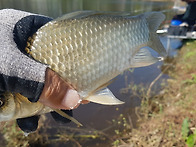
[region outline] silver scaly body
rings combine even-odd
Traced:
[[[125,70],[131,67],[138,67],[151,65],[160,59],[153,57],[147,49],[142,47],[148,46],[160,54],[160,56],[164,56],[166,53],[156,33],[155,33],[164,18],[163,14],[159,12],[149,12],[136,16],[108,14],[91,11],[80,11],[67,14],[48,23],[39,29],[29,40],[27,44],[26,51],[36,60],[47,65],[59,74],[62,78],[70,83],[79,93],[82,99],[86,99],[93,102],[109,105],[122,104],[123,102],[117,99],[107,87],[106,89],[107,84],[112,79]],[[5,121],[37,115],[53,111],[51,108],[47,107],[40,103],[31,103],[24,96],[17,94],[5,93],[4,96],[0,97],[0,121]],[[54,110],[58,113],[80,125],[77,121],[69,116],[67,116],[58,110]]]
[[[71,84],[78,92],[82,99],[87,99],[98,103],[107,104],[115,104],[115,102],[106,102],[108,97],[113,96],[111,92],[107,89],[103,91],[99,91],[102,87],[105,84],[129,67],[137,67],[146,66],[156,62],[158,59],[151,56],[148,50],[144,49],[140,50],[141,47],[148,46],[152,46],[152,36],[155,35],[156,30],[164,18],[163,14],[159,12],[146,13],[135,17],[114,15],[100,14],[96,12],[88,11],[83,11],[81,12],[74,12],[52,21],[40,28],[32,38],[27,48],[27,52],[35,59],[50,66],[50,68],[57,72],[60,76]],[[165,52],[157,36],[155,41],[159,41],[154,43],[159,45],[154,49],[161,54]],[[157,21],[151,24],[159,25],[151,27],[150,21]],[[101,94],[103,98],[98,98]],[[110,96],[107,96],[107,92]],[[120,101],[116,102],[120,104]]]

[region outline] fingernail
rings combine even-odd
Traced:
[[[72,109],[77,105],[80,100],[80,98],[76,90],[70,89],[68,89],[66,95],[64,96],[63,103],[64,106],[70,109]]]

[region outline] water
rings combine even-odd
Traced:
[[[168,54],[168,55],[173,57],[177,56],[178,49],[177,51],[177,49],[181,47],[183,44],[182,45],[182,40],[180,39],[170,38],[170,42],[169,39],[167,36],[163,36],[162,38],[161,36],[161,41],[166,49]],[[169,43],[169,47],[168,45]]]
[[[144,1],[130,0],[1,0],[0,3],[0,8],[13,8],[31,12],[33,13],[37,13],[49,16],[54,18],[59,16],[67,12],[69,12],[79,10],[88,10],[109,11],[128,11],[133,13],[140,13],[146,11],[156,10],[156,11],[169,9],[168,8],[168,6],[172,4],[171,2],[153,1],[148,1],[142,0]]]
[[[97,140],[95,139],[84,145],[87,146],[95,146],[96,143],[98,147],[99,146],[108,146],[108,142],[114,141],[108,138],[115,138],[116,133],[114,131],[117,127],[112,120],[117,120],[122,113],[125,118],[129,119],[129,123],[131,123],[133,128],[137,126],[137,117],[135,112],[135,108],[139,106],[141,99],[137,96],[133,96],[130,89],[125,89],[132,83],[138,85],[143,84],[144,87],[148,88],[150,83],[161,73],[161,69],[162,61],[155,64],[147,67],[139,68],[135,69],[133,72],[129,71],[124,72],[124,74],[118,76],[114,82],[109,87],[116,97],[123,101],[125,101],[125,105],[113,106],[105,106],[91,103],[86,105],[81,105],[78,109],[74,110],[74,117],[82,123],[84,127],[80,129],[82,133],[89,130],[95,130],[100,131],[106,133],[108,137],[103,141]],[[152,1],[122,0],[27,0],[0,0],[0,8],[12,8],[45,15],[55,18],[65,13],[78,10],[87,10],[110,11],[127,11],[132,13],[133,15],[148,11],[164,11],[167,17],[166,21],[171,19],[172,16],[169,10],[172,7],[173,3],[165,1]],[[51,137],[58,129],[65,130],[68,128],[75,128],[75,124],[60,125],[56,123],[50,118],[46,125],[54,126],[50,130],[46,131]],[[167,75],[163,75],[161,79],[157,81],[153,88],[158,93],[160,90],[160,84],[161,80],[169,78]],[[166,44],[166,40],[164,37],[161,39],[164,44]],[[61,142],[56,142],[56,145],[63,143]],[[51,139],[55,139],[52,136]],[[70,144],[71,147],[74,144]]]

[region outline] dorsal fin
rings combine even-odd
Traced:
[[[55,21],[59,21],[69,19],[76,19],[83,18],[94,15],[101,15],[116,16],[128,16],[132,15],[128,12],[113,12],[97,11],[89,10],[85,10],[83,11],[77,11],[69,13],[66,14],[62,16],[55,19],[53,20]]]
[[[79,11],[68,13],[62,16],[57,18],[58,19],[54,19],[54,21],[59,21],[69,19],[73,19],[84,18],[88,16],[93,15],[97,13],[98,12],[90,10],[86,10],[84,11]]]

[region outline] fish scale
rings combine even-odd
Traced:
[[[48,23],[39,29],[31,39],[30,44],[27,48],[27,50],[34,59],[48,65],[62,77],[75,87],[82,99],[90,96],[90,94],[104,84],[108,82],[126,69],[131,67],[134,62],[134,58],[142,45],[147,45],[150,40],[150,31],[148,27],[148,22],[145,15],[140,15],[137,17],[123,16],[105,15],[97,14],[90,12],[89,13],[84,11],[80,13],[76,12],[70,15],[59,18]],[[159,15],[163,15],[160,12]]]
[[[69,43],[68,48],[70,52],[75,49],[76,50],[78,49],[73,47],[72,45],[75,40],[73,39],[78,39],[73,37],[74,36],[73,34],[77,31],[74,31],[74,30],[76,26],[72,26],[75,27],[70,29],[71,30],[74,32],[69,32],[70,38],[68,37],[71,42]],[[113,45],[114,38],[113,40],[111,39],[116,37],[115,35],[117,34],[113,34],[112,28],[108,30],[108,32],[107,36],[109,36],[107,40],[107,42],[109,45],[109,49],[113,48],[112,43]],[[106,52],[106,54],[102,61],[104,61],[105,64],[101,65],[105,68],[101,68],[100,73],[103,72],[105,72],[105,74],[107,70],[107,66],[104,67],[104,65],[107,65],[108,54]],[[87,29],[85,32],[88,32],[83,35],[85,39],[86,38],[87,38],[89,34],[91,38],[93,32],[92,29],[88,29],[87,30],[88,22],[86,25],[86,29]],[[57,62],[51,60],[54,60],[56,58],[54,53],[52,53],[53,55],[48,59],[48,63],[44,63],[47,64],[55,63]],[[69,56],[67,56],[68,61],[74,62],[76,58],[75,54],[69,54]],[[89,55],[94,52],[93,51],[93,47],[89,48],[88,52],[85,52],[89,54],[87,54],[87,58],[90,57],[94,57]],[[51,67],[53,69],[58,72],[58,70],[67,70],[65,69],[57,69],[56,64],[52,64]],[[39,52],[40,48],[38,48],[38,52],[35,58],[39,60],[40,56],[40,50]],[[102,44],[101,40],[100,43],[97,44],[98,47],[101,46],[103,47],[107,45],[106,44]],[[66,76],[65,74],[61,76],[63,77],[69,81],[71,83],[72,83],[72,79],[69,80]],[[85,86],[87,86],[91,87],[91,84],[89,83],[94,83],[90,80],[89,81]],[[69,71],[73,69],[75,64],[72,64],[72,67],[68,68],[68,72]],[[80,85],[74,87],[78,87],[77,88],[79,92],[82,86],[83,87],[82,83],[80,88]],[[90,79],[91,79],[91,75],[93,78],[93,75],[90,74],[90,71],[87,77]],[[110,26],[108,26],[104,25],[104,29],[102,30],[110,28]],[[93,68],[87,66],[87,69],[88,71]],[[58,39],[58,38],[55,34],[52,38]],[[89,25],[89,27],[92,27],[92,22],[90,22]],[[73,77],[75,80],[74,73],[70,73]],[[114,47],[116,48],[120,48],[120,50],[122,50],[120,47],[116,46]],[[93,59],[90,59],[89,63],[90,61],[92,64]],[[101,21],[99,19],[97,23],[101,23]],[[119,24],[118,30],[119,29],[121,28]],[[104,84],[104,80],[102,83],[100,82],[102,84]],[[57,44],[53,43],[54,45],[53,46]],[[108,25],[112,25],[111,23]],[[116,68],[114,65],[114,69]],[[110,74],[109,72],[106,74]],[[79,78],[81,77],[78,77],[75,79]],[[78,23],[79,25],[79,22],[75,22]],[[61,29],[62,27],[58,28]],[[46,38],[48,37],[46,36],[45,36]],[[86,44],[88,44],[87,41]],[[60,46],[62,45],[60,44],[59,44]],[[104,73],[103,74],[100,75],[104,75]],[[53,33],[49,34],[50,35]],[[95,19],[94,21],[96,21]],[[122,39],[124,39],[123,37]],[[44,43],[46,43],[45,41]],[[60,48],[62,48],[61,46]],[[63,52],[62,54],[64,54]],[[110,57],[112,57],[111,55]],[[118,64],[117,66],[119,66]],[[85,68],[84,70],[86,70]],[[97,74],[99,74],[98,72]],[[36,46],[35,47],[36,49]]]

